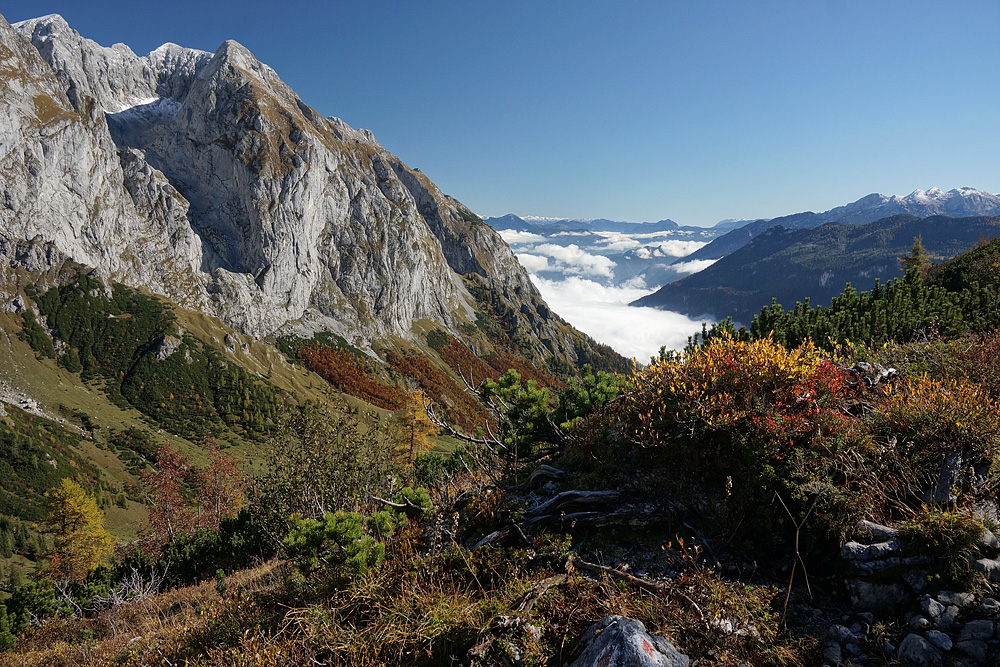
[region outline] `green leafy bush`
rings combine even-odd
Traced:
[[[427,490],[422,487],[415,488],[407,486],[402,489],[395,499],[397,503],[404,503],[408,506],[403,512],[408,516],[414,517],[419,516],[427,516],[434,512],[434,506]]]
[[[371,506],[371,495],[382,497],[392,493],[391,480],[398,474],[398,465],[394,455],[396,440],[389,420],[371,411],[359,410],[344,402],[338,404],[306,405],[288,417],[280,430],[264,447],[261,470],[251,482],[251,506],[269,539],[278,547],[290,530],[289,516],[314,518],[332,510]]]
[[[12,649],[16,646],[17,640],[16,631],[16,619],[14,619],[8,614],[6,606],[0,602],[0,651],[4,651]]]
[[[301,570],[311,571],[323,567],[332,575],[349,579],[364,574],[368,569],[380,566],[385,554],[385,544],[378,541],[368,532],[369,526],[361,513],[342,511],[326,514],[320,519],[305,518],[294,521],[290,532],[283,542],[288,556],[294,560]],[[369,524],[381,532],[393,527],[390,519],[384,517]],[[382,534],[383,538],[391,536]]]
[[[425,452],[417,455],[414,460],[413,467],[413,475],[416,483],[425,487],[437,487],[449,475],[456,473],[462,469],[461,453],[457,452],[450,456],[433,452]]]

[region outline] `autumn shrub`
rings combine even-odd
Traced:
[[[468,347],[453,337],[447,336],[443,343],[434,348],[445,363],[455,371],[467,379],[470,384],[475,386],[485,378],[496,379],[502,371],[498,371],[484,361]]]
[[[912,464],[918,469],[929,470],[939,466],[942,456],[951,451],[962,452],[967,460],[991,461],[1000,449],[1000,401],[990,396],[984,387],[961,380],[940,381],[924,377],[916,377],[893,385],[878,404],[878,408],[867,420],[873,432],[905,442],[913,442]]]
[[[54,548],[49,554],[48,572],[54,579],[78,582],[83,580],[113,552],[114,540],[104,525],[104,515],[93,496],[89,494],[76,482],[66,477],[59,486],[48,493],[49,513],[45,520],[44,527],[55,534]]]
[[[753,340],[722,332],[682,355],[663,355],[633,377],[635,388],[586,421],[579,441],[601,465],[594,474],[604,478],[633,459],[642,463],[622,473],[650,493],[664,493],[711,516],[733,547],[757,551],[782,551],[796,532],[792,524],[810,516],[802,548],[818,540],[828,546],[868,512],[871,498],[877,497],[878,475],[885,469],[877,463],[877,451],[861,418],[866,391],[852,374],[826,357],[810,342],[789,350],[770,338]],[[764,529],[776,538],[763,542],[754,538]]]
[[[483,425],[488,418],[488,413],[470,392],[455,379],[433,365],[427,357],[416,351],[411,350],[405,353],[390,352],[387,356],[389,363],[403,376],[415,382],[425,395],[439,407],[445,419],[452,423],[457,424],[461,429],[470,431]]]
[[[926,508],[899,527],[899,537],[908,553],[929,555],[935,559],[939,576],[944,579],[938,583],[943,588],[952,588],[965,591],[973,578],[969,557],[975,553],[977,544],[984,530],[983,524],[965,513]]]
[[[789,351],[769,338],[747,341],[726,335],[715,339],[685,355],[660,358],[635,377],[636,390],[629,395],[627,405],[632,421],[630,435],[641,445],[680,454],[676,462],[703,473],[731,474],[736,465],[755,466],[784,459],[803,442],[822,435],[824,419],[840,412],[843,405],[853,399],[847,373],[822,357],[819,350],[809,342]]]
[[[214,441],[208,440],[204,446],[208,459],[207,465],[200,467],[193,466],[188,457],[164,444],[154,453],[155,467],[152,471],[144,472],[141,477],[144,501],[149,511],[149,526],[144,532],[146,546],[153,552],[201,529],[217,530],[224,519],[237,515],[243,503],[246,476],[240,464],[232,457],[223,452]]]
[[[858,347],[853,349],[859,357],[880,363],[884,366],[897,368],[903,377],[927,376],[939,381],[963,381],[974,384],[994,398],[1000,398],[1000,329],[984,335],[901,343],[888,343],[879,347]]]

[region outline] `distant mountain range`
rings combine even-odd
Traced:
[[[805,212],[769,219],[762,219],[749,222],[719,237],[687,258],[687,260],[707,260],[718,259],[736,250],[767,229],[780,225],[788,229],[811,228],[831,222],[839,222],[845,224],[864,224],[895,215],[908,214],[922,218],[938,215],[955,217],[1000,215],[1000,196],[968,187],[945,191],[935,188],[926,191],[918,189],[907,196],[870,194],[854,202],[821,213]]]
[[[632,305],[654,307],[695,316],[710,315],[717,319],[730,316],[744,325],[774,298],[786,309],[808,298],[812,305],[826,305],[850,283],[860,291],[870,289],[878,278],[883,282],[901,275],[898,259],[911,251],[915,237],[919,237],[935,261],[947,259],[969,249],[982,240],[1000,237],[1000,216],[951,217],[939,215],[922,218],[907,214],[901,214],[861,225],[833,222],[814,227],[790,229],[782,225],[773,226],[754,236],[752,240],[723,257],[704,270],[662,287],[654,293],[637,300]]]
[[[886,279],[897,275],[896,256],[910,249],[913,235],[899,237],[879,255],[874,241],[851,236],[861,255],[852,259],[845,248],[819,244],[829,256],[825,259],[795,257],[802,247],[784,248],[777,241],[790,242],[793,236],[771,230],[810,230],[832,223],[853,227],[896,216],[965,218],[1000,215],[1000,196],[965,186],[946,192],[940,189],[916,190],[907,196],[870,194],[854,202],[822,212],[802,212],[770,219],[722,221],[709,228],[681,225],[669,219],[651,223],[631,223],[602,219],[584,220],[520,217],[511,214],[484,220],[500,232],[532,275],[551,281],[580,277],[611,287],[663,289],[634,303],[682,312],[688,315],[751,316],[773,296],[791,304],[808,296],[820,301],[838,293],[850,279],[864,289],[877,277]],[[928,247],[942,259],[967,249],[978,240],[979,230],[966,234],[957,230],[953,239],[940,239],[927,232]],[[747,253],[736,255],[741,248],[766,235],[768,240]],[[778,254],[768,260],[766,271],[759,265],[769,252]],[[814,238],[830,238],[829,229]],[[981,228],[982,234],[993,235],[990,228]],[[837,234],[856,234],[846,228]],[[883,230],[882,236],[895,233]]]
[[[505,229],[547,234],[576,231],[594,232],[605,231],[627,233],[643,233],[667,231],[682,229],[696,229],[700,231],[701,227],[684,227],[669,219],[653,222],[624,222],[605,219],[594,219],[582,220],[570,219],[522,218],[512,214],[503,215],[505,216],[484,218],[484,222],[498,230]]]
[[[690,273],[691,266],[676,262],[727,231],[725,227],[711,228],[683,226],[669,219],[648,223],[621,222],[604,219],[583,220],[524,218],[509,214],[504,216],[485,219],[514,249],[519,259],[532,274],[548,280],[559,280],[576,275],[609,286],[625,284],[645,289],[668,283]]]

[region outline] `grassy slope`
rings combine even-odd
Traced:
[[[78,454],[94,463],[109,483],[118,488],[139,482],[117,455],[104,445],[109,430],[123,431],[133,427],[154,432],[156,439],[190,456],[195,465],[206,462],[202,450],[196,443],[158,428],[137,410],[121,408],[109,399],[98,383],[86,383],[51,359],[39,359],[29,346],[16,335],[22,328],[21,317],[13,313],[0,313],[0,378],[4,379],[13,394],[23,393],[35,400],[43,413],[72,428],[80,428],[79,413],[86,413],[98,427],[93,437],[81,441]],[[199,338],[214,345],[227,359],[253,373],[269,377],[270,383],[302,400],[324,400],[325,381],[298,365],[289,363],[281,353],[270,345],[237,334],[217,321],[200,313],[177,308],[178,324]],[[147,516],[146,507],[130,500],[124,510],[113,504],[106,511],[107,526],[115,536],[124,540],[133,539]],[[232,352],[225,348],[227,340],[235,338],[248,345],[248,354],[238,347]],[[242,453],[246,445],[237,445],[236,451]]]

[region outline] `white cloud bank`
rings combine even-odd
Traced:
[[[635,251],[635,255],[642,259],[649,259],[655,257],[684,257],[707,245],[707,242],[694,241],[668,240],[659,244],[646,246]]]
[[[648,293],[649,289],[643,285],[632,282],[620,287],[608,287],[582,277],[571,277],[561,281],[548,280],[531,274],[533,281],[552,310],[599,342],[610,345],[622,355],[646,363],[659,352],[661,346],[678,350],[684,347],[689,336],[701,330],[701,320],[694,320],[677,313],[649,308],[629,307],[628,303]]]
[[[506,243],[511,246],[538,243],[546,240],[545,236],[525,231],[504,229],[497,232]]]
[[[550,266],[550,270],[559,270],[566,274],[573,275],[586,275],[613,278],[613,269],[616,265],[614,261],[607,257],[587,252],[575,244],[564,246],[553,244],[541,244],[533,248],[533,253],[544,255],[554,260],[554,264]]]
[[[521,265],[530,273],[535,273],[549,270],[550,266],[547,257],[528,253],[518,253],[516,256]]]
[[[670,268],[681,274],[691,274],[696,273],[712,265],[719,260],[715,259],[708,259],[704,260],[693,260],[685,262],[679,262],[669,265]]]

